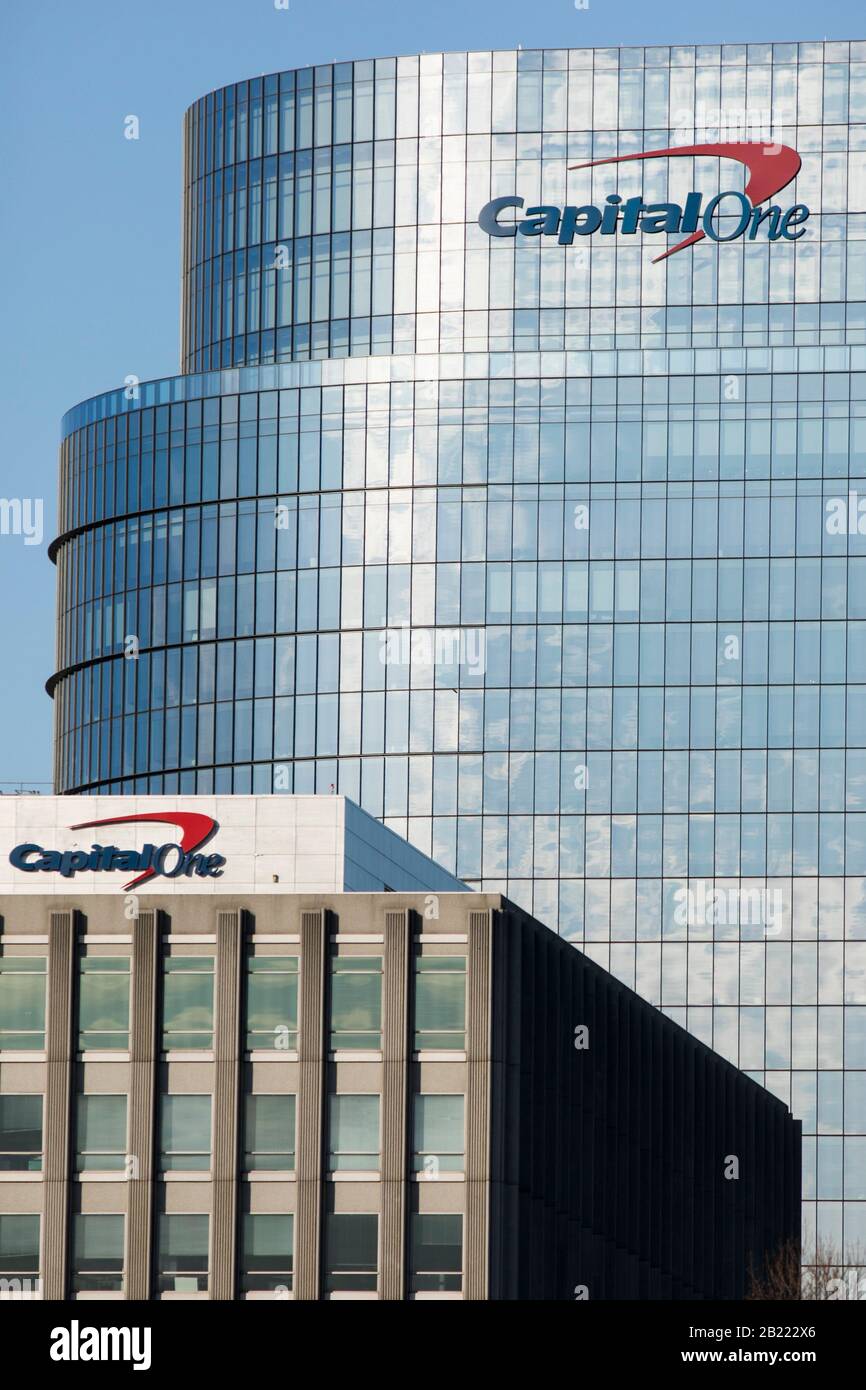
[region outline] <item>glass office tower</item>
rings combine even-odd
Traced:
[[[246,81],[205,96],[186,114],[182,376],[125,386],[73,408],[64,419],[57,565],[56,782],[58,792],[344,792],[473,885],[508,894],[786,1100],[804,1122],[807,1232],[848,1251],[866,1243],[866,504],[866,262],[866,43],[783,44],[445,54],[330,65]],[[487,236],[476,219],[490,198],[521,195],[526,205],[603,205],[611,193],[657,201],[744,187],[742,166],[708,155],[573,168],[612,156],[732,139],[793,147],[803,166],[780,200],[812,212],[799,239],[703,241],[656,263],[665,236]]]

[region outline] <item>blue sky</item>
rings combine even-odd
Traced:
[[[119,384],[131,372],[143,380],[178,371],[178,339],[181,117],[188,104],[210,89],[260,73],[334,60],[442,49],[605,46],[648,43],[749,42],[863,37],[862,7],[853,0],[825,0],[819,10],[801,0],[738,0],[689,10],[673,0],[589,0],[588,10],[575,10],[574,0],[437,0],[424,6],[401,0],[291,0],[287,12],[268,0],[149,0],[136,6],[116,0],[5,0],[0,17],[0,144],[6,196],[0,230],[4,328],[0,350],[3,497],[44,498],[45,544],[25,545],[21,536],[0,536],[0,649],[4,658],[0,690],[0,783],[46,784],[51,779],[51,704],[43,685],[53,666],[55,575],[45,549],[55,526],[57,447],[61,414],[76,401]],[[130,113],[140,118],[140,140],[123,139],[123,120]]]

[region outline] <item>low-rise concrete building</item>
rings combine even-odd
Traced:
[[[414,892],[197,891],[172,879],[122,892],[123,870],[95,870],[93,879],[114,881],[114,894],[90,891],[73,875],[63,892],[0,893],[0,1277],[7,1292],[61,1299],[261,1299],[736,1298],[745,1295],[750,1269],[799,1234],[800,1129],[783,1104],[501,895],[443,892],[436,882]]]

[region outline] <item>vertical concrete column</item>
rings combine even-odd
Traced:
[[[464,1222],[464,1296],[466,1300],[486,1299],[488,1295],[489,1213],[491,1165],[490,1126],[491,1039],[492,1010],[491,1001],[493,910],[469,911],[467,1001],[467,1040],[466,1143],[465,1173],[466,1203]]]
[[[325,910],[302,911],[300,924],[301,958],[299,1041],[299,1077],[296,1113],[297,1121],[295,1255],[295,1299],[314,1300],[319,1298],[320,1270],[320,1236],[322,1197],[322,1116],[325,1059],[324,1044],[324,1023],[328,919]]]
[[[47,998],[47,1030],[46,1043],[47,1073],[44,1120],[43,1239],[43,1295],[46,1300],[62,1300],[66,1296],[67,1228],[69,1204],[69,1147],[73,1001],[72,994],[75,953],[76,913],[69,911],[50,911]]]
[[[216,979],[213,1119],[212,1250],[210,1297],[215,1300],[230,1300],[234,1297],[236,1277],[237,1166],[240,1036],[240,985],[244,922],[244,914],[237,910],[217,912]]]
[[[156,1035],[156,1014],[159,931],[159,914],[153,910],[145,910],[133,921],[132,944],[132,1016],[130,1040],[130,1074],[128,1136],[128,1170],[126,1299],[147,1300],[150,1296],[154,1166],[154,1121],[158,1067],[158,1051]]]
[[[405,1293],[405,1269],[407,1098],[409,1043],[408,1038],[408,1001],[413,915],[409,909],[385,912],[383,1000],[383,1070],[381,1112],[382,1182],[380,1299],[401,1300]]]

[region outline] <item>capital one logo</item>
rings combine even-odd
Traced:
[[[478,216],[479,227],[490,237],[555,236],[559,245],[572,245],[575,238],[593,235],[686,234],[680,242],[652,259],[655,264],[705,238],[724,243],[744,236],[751,241],[762,235],[771,241],[800,239],[811,210],[798,203],[784,210],[777,205],[761,206],[792,182],[801,167],[800,155],[786,145],[745,142],[724,142],[687,145],[591,160],[568,168],[577,169],[649,159],[687,157],[704,155],[736,160],[749,171],[744,191],[722,190],[705,202],[703,192],[692,190],[682,205],[671,203],[645,204],[641,197],[622,198],[617,192],[609,194],[602,208],[592,205],[558,207],[544,204],[526,209],[522,221],[502,222],[499,216],[508,208],[524,208],[525,199],[517,195],[499,197],[486,204]],[[736,218],[732,226],[718,224],[719,216]]]
[[[12,866],[26,873],[40,872],[58,873],[65,878],[73,878],[77,872],[137,872],[137,876],[123,885],[123,891],[129,891],[155,877],[177,878],[195,876],[209,878],[220,876],[227,859],[219,854],[204,854],[200,852],[220,827],[213,818],[200,812],[162,811],[122,816],[76,824],[69,829],[75,830],[155,822],[177,826],[181,831],[180,841],[157,845],[148,842],[141,851],[122,849],[115,845],[92,844],[89,850],[81,848],[63,851],[44,848],[35,842],[17,845],[8,855]]]

